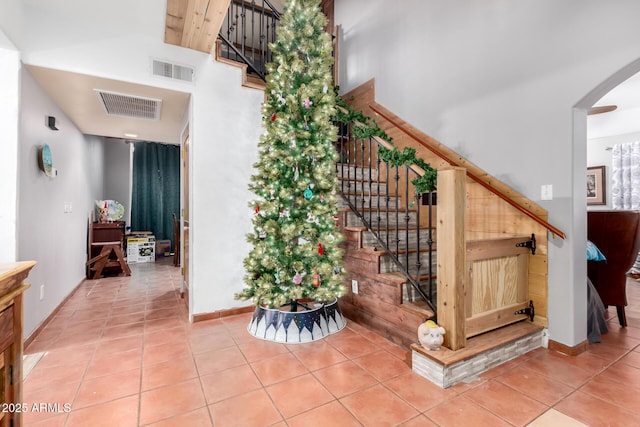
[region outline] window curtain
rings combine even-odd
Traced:
[[[612,150],[612,203],[613,209],[628,210],[636,210],[640,209],[640,141],[636,141],[631,143],[615,144]],[[639,253],[633,266],[629,272],[631,275],[640,277],[640,255]]]
[[[173,216],[174,212],[179,218],[180,200],[180,147],[175,145],[165,145],[156,143],[136,142],[134,146],[133,165],[132,213],[131,226],[133,231],[151,231],[155,236],[156,240],[170,240],[173,248]]]
[[[636,210],[640,209],[640,141],[630,143],[614,144],[612,151],[612,205],[614,209],[632,210]]]

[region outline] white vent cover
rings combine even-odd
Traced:
[[[186,82],[193,82],[195,72],[193,68],[186,66],[155,59],[152,59],[152,75],[158,76]]]
[[[114,92],[97,89],[94,89],[102,106],[107,114],[126,117],[153,120],[159,120],[161,108],[162,100],[158,99],[137,96]]]

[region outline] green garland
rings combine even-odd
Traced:
[[[395,147],[391,150],[381,146],[378,149],[378,153],[381,159],[394,167],[415,165],[424,170],[425,174],[412,180],[416,192],[422,194],[422,193],[436,191],[437,171],[433,168],[421,158],[416,157],[415,149],[406,147],[401,152]]]
[[[437,171],[421,158],[416,157],[416,152],[414,148],[405,147],[401,152],[395,146],[391,150],[381,146],[378,149],[378,153],[381,159],[394,167],[416,165],[425,171],[424,175],[411,180],[417,193],[431,192],[436,190]],[[353,133],[356,138],[361,139],[368,139],[372,137],[377,137],[391,144],[393,143],[393,139],[383,131],[374,120],[359,111],[357,112],[343,101],[341,97],[337,95],[338,87],[336,87],[336,106],[338,107],[334,119],[339,122],[345,124],[353,122],[361,123],[353,126]]]

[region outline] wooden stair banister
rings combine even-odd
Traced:
[[[566,237],[565,233],[538,216],[530,210],[515,201],[496,187],[487,182],[469,170],[468,166],[455,161],[433,145],[435,141],[431,141],[427,138],[422,137],[399,121],[396,117],[378,103],[373,102],[369,104],[369,108],[402,131],[408,136],[440,158],[454,167],[464,167],[468,177],[512,206],[525,215],[544,227],[555,235],[559,236],[560,238],[565,239]]]

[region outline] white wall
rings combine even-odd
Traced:
[[[130,164],[131,150],[131,146],[122,140],[106,139],[104,142],[105,160],[104,171],[104,193],[97,196],[100,200],[115,200],[122,204],[125,211],[125,216],[121,219],[125,221],[127,226],[131,226],[130,215],[131,211],[130,200],[131,169]]]
[[[190,149],[192,182],[190,232],[192,242],[191,267],[192,312],[197,314],[250,304],[234,300],[233,295],[244,287],[244,272],[243,259],[249,251],[245,236],[251,229],[251,212],[247,205],[253,196],[248,189],[250,177],[253,172],[253,164],[257,159],[257,145],[261,129],[261,103],[264,98],[264,92],[240,86],[241,75],[238,68],[210,62],[202,68],[198,82],[199,92],[193,98],[193,118]]]
[[[549,239],[549,331],[551,339],[569,346],[577,345],[586,339],[586,263],[585,258],[586,212],[586,109],[616,84],[640,69],[626,71],[612,80],[607,79],[639,57],[640,26],[636,24],[640,11],[640,3],[628,0],[607,3],[594,0],[542,0],[475,2],[471,1],[445,2],[434,0],[405,0],[400,7],[390,7],[384,0],[353,0],[348,2],[336,2],[335,21],[344,28],[340,49],[341,89],[346,92],[373,77],[376,81],[376,97],[379,102],[413,125],[435,138],[548,210],[550,222],[567,233],[567,240]],[[540,201],[540,187],[544,184],[553,184],[554,201]]]
[[[18,122],[19,114],[19,83],[20,57],[18,51],[0,29],[0,135],[2,135],[2,156],[0,156],[0,201],[0,243],[0,262],[11,262],[16,261],[16,250],[17,246],[16,233],[17,195]]]
[[[38,263],[29,275],[29,282],[32,286],[25,294],[24,305],[25,337],[29,335],[62,301],[85,277],[88,214],[93,209],[95,197],[103,193],[103,174],[104,152],[101,138],[83,135],[45,93],[28,71],[24,67],[21,74],[21,108],[19,166],[18,239],[18,260],[34,260]],[[38,150],[44,143],[51,147],[53,165],[58,171],[58,176],[54,178],[47,177],[38,167]],[[45,124],[47,115],[56,116],[58,131],[52,131]],[[72,211],[65,214],[66,203],[71,203]],[[40,288],[44,284],[44,299],[40,301]]]
[[[611,177],[612,171],[612,150],[613,145],[618,144],[640,141],[640,133],[634,133],[596,138],[589,138],[587,142],[587,166],[605,166],[606,178],[606,205],[593,205],[588,207],[589,210],[601,210],[612,209],[611,185],[612,183]]]
[[[108,2],[70,2],[66,0],[0,0],[0,28],[10,35],[26,64],[59,69],[192,93],[190,118],[191,162],[191,213],[190,232],[192,244],[190,281],[192,314],[205,313],[248,304],[233,300],[233,294],[243,288],[243,258],[249,251],[244,237],[250,229],[251,212],[247,205],[251,197],[247,187],[257,153],[258,136],[261,130],[260,107],[264,93],[251,89],[241,88],[240,69],[214,62],[210,55],[164,43],[164,19],[166,3],[155,0],[115,0]],[[196,70],[195,84],[167,80],[151,76],[149,66],[150,57],[193,66]],[[63,258],[59,268],[67,266],[73,271],[78,262]],[[68,278],[69,286],[76,286],[76,276]],[[54,148],[54,161],[60,149]],[[38,186],[24,191],[38,191]],[[36,284],[45,279],[37,277]]]

